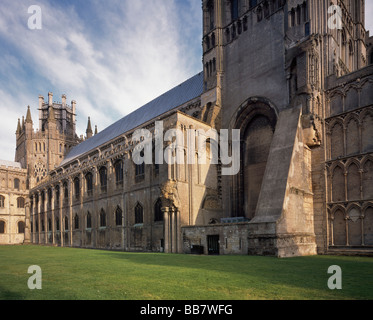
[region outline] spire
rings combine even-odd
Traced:
[[[20,134],[21,132],[21,125],[20,120],[18,117],[18,121],[16,134]]]
[[[24,122],[29,123],[31,123],[32,125],[32,122],[33,124],[30,110],[30,106],[28,106],[27,114],[26,117],[26,121]]]
[[[91,138],[93,134],[93,131],[92,130],[90,117],[88,117],[88,121],[86,133],[87,139]]]

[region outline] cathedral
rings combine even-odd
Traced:
[[[365,0],[203,0],[203,70],[199,73],[100,132],[94,131],[88,118],[86,136],[77,137],[76,118],[79,107],[74,100],[68,105],[64,94],[61,102],[54,102],[52,93],[48,93],[48,102],[39,96],[39,129],[35,130],[29,107],[26,116],[17,125],[15,163],[0,162],[0,243],[19,243],[141,252],[156,252],[198,254],[241,254],[287,257],[323,254],[364,254],[373,252],[373,39],[365,29]],[[152,163],[135,163],[133,156],[147,138],[135,139],[136,133],[141,129],[151,133],[150,149],[157,149],[160,121],[165,132],[178,132],[177,138],[183,142],[175,147],[172,137],[164,137],[163,149],[170,159],[176,154],[183,159],[200,159],[201,152],[194,140],[201,134],[206,143],[206,161],[154,161],[154,151]],[[224,146],[208,132],[239,132],[239,149],[234,151],[232,139]],[[238,173],[223,174],[233,165],[221,157],[224,150],[238,159]]]

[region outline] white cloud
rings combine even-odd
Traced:
[[[186,47],[177,27],[176,5],[173,0],[164,0],[90,1],[89,18],[82,19],[83,12],[73,5],[62,8],[45,0],[39,1],[42,11],[43,23],[42,30],[27,30],[27,15],[28,1],[17,1],[5,0],[0,7],[0,39],[4,39],[2,46],[10,52],[0,57],[0,67],[4,65],[0,77],[1,88],[9,93],[0,103],[0,111],[6,115],[7,126],[0,127],[0,133],[4,141],[12,141],[13,145],[17,118],[25,114],[27,105],[31,104],[35,128],[38,124],[37,113],[38,95],[53,91],[55,100],[60,100],[61,94],[66,93],[68,99],[77,100],[78,124],[78,133],[85,132],[87,117],[91,116],[93,124],[97,124],[100,130],[198,72],[199,68],[190,68],[191,62],[200,61],[200,57],[191,57],[187,51],[179,49]],[[10,143],[0,142],[1,158],[12,160],[14,156],[14,150],[9,151]],[[13,110],[10,115],[9,109]]]

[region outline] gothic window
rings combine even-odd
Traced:
[[[19,234],[23,234],[25,231],[25,225],[23,221],[19,221],[18,224],[18,232]]]
[[[51,205],[52,201],[52,191],[49,187],[48,192],[48,204]]]
[[[123,184],[123,161],[120,160],[116,162],[114,166],[115,167],[116,183],[117,185],[122,184]]]
[[[162,209],[162,202],[159,198],[155,204],[154,209],[154,216],[155,216],[154,220],[155,222],[159,222],[164,220],[164,217]]]
[[[346,225],[345,214],[339,209],[335,212],[334,216],[333,225],[334,245],[346,245]]]
[[[343,128],[341,124],[340,123],[336,123],[331,130],[331,159],[336,159],[344,154],[343,149]]]
[[[4,196],[0,196],[0,208],[4,208],[5,206],[5,200]]]
[[[211,38],[211,46],[214,47],[215,47],[216,41],[215,35],[216,34],[212,33]]]
[[[297,25],[300,25],[301,21],[301,9],[299,5],[298,4],[296,11],[296,17]]]
[[[249,3],[249,7],[250,9],[257,5],[257,0],[250,0]]]
[[[231,20],[234,21],[238,19],[239,13],[239,0],[231,0]]]
[[[209,0],[209,1],[207,5],[208,14],[209,24],[208,24],[211,31],[214,27],[215,23],[214,19],[215,20],[214,6],[214,2],[213,0]]]
[[[246,31],[248,30],[248,18],[245,16],[243,20],[243,30]]]
[[[74,220],[74,226],[75,230],[78,230],[79,228],[79,218],[78,214],[76,214]]]
[[[135,176],[137,181],[144,178],[145,172],[145,164],[143,161],[143,163],[139,165],[135,165]],[[142,150],[140,154],[141,157],[144,157],[144,151]]]
[[[49,217],[48,222],[48,231],[52,231],[52,221]]]
[[[295,11],[293,7],[290,12],[290,26],[293,27],[295,26]]]
[[[264,17],[268,17],[270,13],[268,1],[265,1],[263,6],[264,12]]]
[[[373,151],[373,138],[372,140],[373,132],[373,113],[367,113],[364,117],[362,121],[362,148],[363,152],[369,152]]]
[[[135,208],[135,224],[142,224],[143,222],[143,208],[140,203],[137,203],[136,207]]]
[[[58,184],[55,189],[56,199],[57,206],[59,204],[60,194],[60,188]]]
[[[65,231],[69,230],[69,222],[68,217],[65,217]]]
[[[44,218],[43,220],[42,218],[41,223],[41,231],[44,232],[45,230]]]
[[[308,10],[307,3],[305,0],[302,5],[302,9],[303,21],[306,22],[308,21]]]
[[[363,181],[362,185],[363,189],[363,195],[364,199],[373,199],[373,161],[369,159],[365,163],[363,169]]]
[[[107,190],[107,168],[104,166],[99,169],[99,173],[101,189],[102,192],[106,192]]]
[[[15,180],[14,178],[14,189],[19,190],[20,188],[20,181],[17,177]]]
[[[47,170],[46,165],[41,162],[38,162],[34,167],[34,176],[37,180],[38,182],[44,178],[47,174]]]
[[[23,197],[19,197],[18,199],[17,197],[17,208],[24,208],[25,206],[25,199]]]
[[[341,167],[337,166],[334,170],[332,176],[332,201],[334,202],[338,202],[345,201],[345,178],[343,169]]]
[[[205,39],[206,50],[209,50],[210,48],[210,40],[209,36],[206,36]]]
[[[5,232],[5,222],[4,221],[0,221],[0,234],[4,234]]]
[[[86,218],[86,223],[87,229],[90,229],[92,227],[92,223],[91,214],[92,213],[88,212]]]
[[[361,191],[360,184],[360,175],[358,166],[354,163],[353,163],[348,167],[347,184],[347,189],[348,199],[349,201],[356,200],[360,200],[361,196],[360,195],[360,189]]]
[[[68,191],[68,186],[67,182],[64,182],[63,186],[64,192],[64,199],[67,200],[69,196]]]
[[[359,143],[359,127],[357,119],[352,118],[348,121],[347,125],[346,136],[346,144],[347,150],[346,154],[347,156],[351,155],[358,154],[360,150]]]
[[[93,189],[93,176],[91,172],[87,173],[85,177],[86,185],[87,194],[90,195],[92,195]]]
[[[101,209],[100,216],[100,227],[106,227],[106,214],[104,210],[105,209]]]
[[[80,181],[78,177],[77,176],[74,180],[74,194],[76,199],[78,200],[80,195]]]
[[[56,219],[56,231],[60,231],[60,221],[58,217]]]
[[[122,224],[122,211],[120,207],[118,206],[116,210],[115,215],[116,226],[121,226]]]

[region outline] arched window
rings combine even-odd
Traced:
[[[56,219],[56,231],[60,231],[60,221],[58,217]]]
[[[15,180],[14,178],[14,189],[19,190],[20,188],[20,181],[17,177]]]
[[[142,224],[143,222],[143,208],[140,203],[137,203],[136,207],[135,208],[135,224]]]
[[[18,197],[17,200],[17,208],[24,208],[25,206],[25,199],[22,197]]]
[[[25,223],[23,221],[19,221],[18,224],[18,232],[19,234],[23,234],[25,231]]]
[[[65,231],[69,230],[69,222],[68,217],[65,217]]]
[[[270,13],[268,1],[265,1],[263,6],[264,12],[264,17],[268,17]]]
[[[66,183],[65,181],[63,185],[64,193],[64,199],[67,200],[69,196],[68,187],[67,181]]]
[[[48,231],[52,231],[52,221],[50,217],[48,220]]]
[[[155,222],[159,222],[164,220],[164,217],[162,209],[162,202],[159,198],[155,204],[154,209],[154,220]]]
[[[293,27],[295,26],[295,11],[293,7],[290,12],[290,26]]]
[[[91,213],[89,212],[88,211],[86,218],[86,223],[87,229],[91,229],[92,225]]]
[[[120,207],[118,206],[116,210],[115,215],[116,226],[121,226],[122,224],[122,211]]]
[[[141,163],[143,164],[137,165],[135,167],[135,175],[136,181],[143,180],[145,176],[145,162]],[[140,154],[141,157],[144,157],[144,150],[142,150]]]
[[[104,166],[99,169],[99,173],[101,189],[102,192],[106,192],[107,190],[107,168]]]
[[[104,210],[105,209],[101,209],[100,216],[100,227],[106,227],[106,214]]]
[[[85,177],[86,185],[87,194],[90,195],[92,195],[93,191],[93,176],[91,172],[87,173]]]
[[[209,22],[209,29],[212,30],[214,28],[215,22],[214,2],[213,0],[209,0],[209,1],[207,5],[208,16]]]
[[[119,185],[123,184],[123,162],[120,160],[115,163],[115,170],[116,180],[116,184]]]
[[[48,204],[51,205],[52,201],[52,191],[49,187],[48,192]]]
[[[4,221],[0,221],[0,234],[4,234],[5,232],[5,222]]]
[[[74,229],[77,230],[79,229],[79,218],[78,214],[76,214],[74,220]]]
[[[60,194],[60,188],[58,184],[55,189],[56,196],[56,200],[57,204],[59,204]]]
[[[301,8],[298,4],[296,11],[296,17],[297,25],[300,25],[301,21]]]
[[[0,208],[4,208],[5,206],[5,197],[0,195]]]
[[[249,7],[250,9],[257,5],[257,0],[250,0],[249,3]]]
[[[231,0],[231,17],[232,21],[234,21],[238,19],[239,13],[239,0]]]
[[[76,199],[79,199],[80,193],[80,181],[79,177],[76,177],[74,180],[74,194]]]

